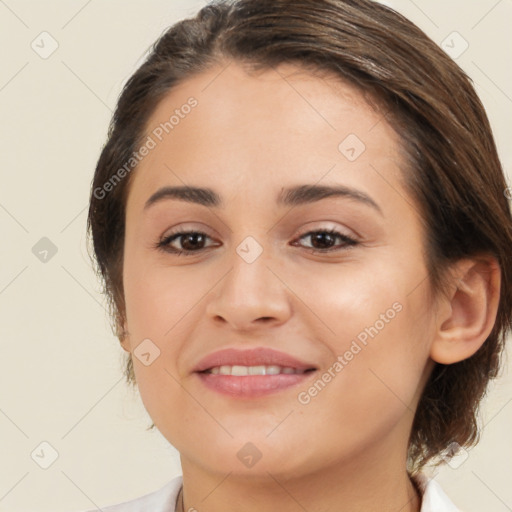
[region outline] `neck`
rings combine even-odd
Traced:
[[[229,472],[225,474],[208,472],[196,466],[182,457],[183,485],[180,511],[231,512],[242,510],[249,512],[265,511],[270,512],[286,510],[292,512],[318,512],[322,511],[353,512],[419,512],[421,507],[421,498],[406,471],[401,457],[394,461],[389,459],[389,453],[378,454],[374,452],[370,457],[358,456],[357,463],[325,467],[320,471],[291,478],[275,473],[268,472],[250,477]]]

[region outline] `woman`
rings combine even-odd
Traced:
[[[504,339],[511,326],[512,217],[505,193],[506,184],[486,114],[467,76],[424,32],[392,10],[369,0],[242,0],[214,2],[167,30],[123,90],[94,176],[88,221],[100,273],[111,304],[117,334],[127,355],[126,379],[137,386],[154,425],[179,452],[184,474],[146,497],[103,509],[107,511],[324,511],[443,511],[458,510],[438,484],[424,474],[425,465],[447,461],[457,448],[472,446],[477,440],[476,411],[488,383],[498,372]]]

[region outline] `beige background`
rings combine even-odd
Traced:
[[[177,453],[158,432],[145,432],[151,422],[137,395],[130,392],[122,380],[121,351],[110,330],[99,283],[92,272],[85,248],[85,225],[89,186],[112,111],[121,88],[149,46],[166,27],[205,4],[202,0],[107,1],[103,0],[46,1],[0,0],[0,43],[3,49],[0,72],[0,147],[1,163],[0,216],[1,239],[0,248],[0,511],[76,511],[130,499],[156,489],[181,472]],[[512,19],[512,0],[396,0],[387,2],[423,28],[439,44],[447,40],[456,52],[463,50],[463,40],[451,34],[456,30],[470,46],[456,59],[474,81],[491,119],[502,160],[509,174],[511,165],[510,122],[512,111],[512,81],[510,23]],[[483,408],[484,429],[481,442],[457,468],[446,467],[436,476],[453,500],[467,512],[503,512],[512,510],[511,462],[512,458],[512,375],[507,366],[503,377],[493,385]],[[32,252],[42,237],[47,237],[58,251],[43,262]],[[59,47],[45,60],[31,48],[32,41],[40,53],[51,49],[52,37]],[[52,448],[59,456],[46,470],[38,465],[51,463]]]

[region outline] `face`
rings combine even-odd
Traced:
[[[402,187],[398,138],[381,114],[367,105],[357,90],[335,79],[317,76],[288,64],[252,75],[233,62],[225,69],[218,67],[179,84],[159,105],[147,126],[147,154],[133,173],[127,202],[123,278],[128,336],[122,346],[132,353],[136,378],[144,405],[159,430],[181,454],[182,463],[208,472],[303,475],[336,464],[354,465],[355,461],[379,459],[379,454],[397,453],[404,458],[417,401],[431,368],[432,313],[427,306],[427,280],[422,241],[422,223],[414,203]],[[207,188],[184,196],[170,187]]]

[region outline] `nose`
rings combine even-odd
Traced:
[[[248,262],[234,250],[230,262],[230,268],[208,297],[209,302],[206,309],[208,317],[220,324],[228,324],[234,329],[241,331],[257,330],[263,326],[278,325],[287,321],[291,314],[291,297],[286,278],[280,274],[278,267],[264,251],[255,261]]]

